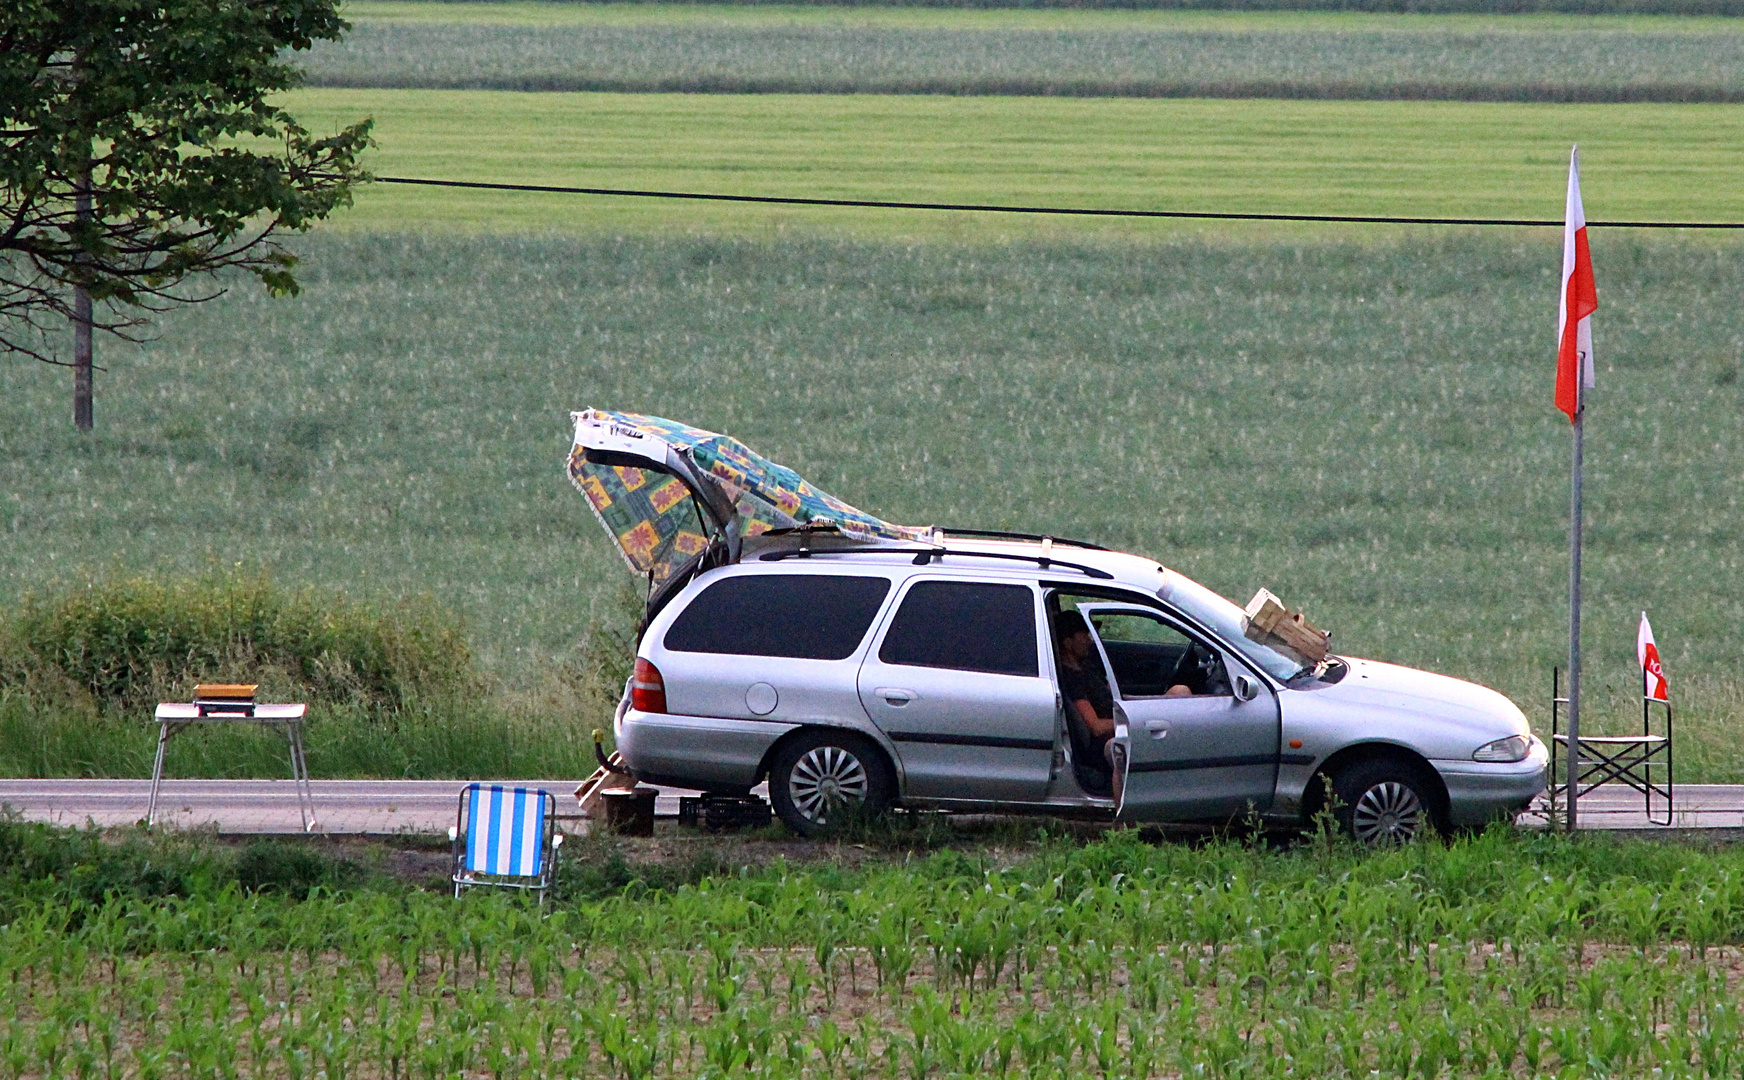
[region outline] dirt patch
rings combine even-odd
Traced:
[[[882,820],[850,826],[834,836],[817,839],[799,838],[777,823],[761,829],[713,832],[682,826],[671,820],[658,821],[653,838],[600,835],[572,838],[566,842],[565,859],[617,855],[630,863],[665,868],[711,858],[732,871],[744,867],[756,870],[780,862],[803,867],[826,866],[851,869],[870,864],[901,864],[948,849],[985,863],[990,869],[1012,865],[1051,844],[1063,842],[1087,843],[1099,838],[1114,826],[1108,824],[986,815],[894,814]]]
[[[652,837],[567,835],[561,852],[559,893],[605,895],[639,882],[647,888],[675,888],[710,877],[761,871],[778,863],[801,869],[825,867],[848,871],[876,865],[900,865],[925,860],[946,849],[986,870],[1002,870],[1033,857],[1049,845],[1091,843],[1117,826],[1106,823],[1027,817],[898,813],[877,821],[855,824],[833,838],[799,838],[778,824],[756,829],[710,832],[661,818]],[[388,835],[259,837],[211,835],[211,843],[239,851],[262,842],[299,848],[370,875],[380,875],[418,889],[448,889],[452,863],[451,842],[443,835],[401,833]],[[1205,830],[1161,830],[1149,826],[1141,833],[1149,842],[1198,841],[1209,835]]]

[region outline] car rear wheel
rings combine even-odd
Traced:
[[[1436,805],[1433,789],[1419,769],[1390,758],[1369,758],[1355,762],[1339,771],[1332,781],[1337,800],[1337,819],[1345,832],[1360,843],[1374,846],[1406,842],[1436,830]]]
[[[796,833],[807,836],[818,836],[834,821],[839,821],[845,811],[855,807],[866,813],[880,813],[889,806],[894,788],[893,773],[881,750],[869,740],[849,732],[814,730],[801,735],[783,747],[772,761],[768,778],[771,801],[781,820]]]

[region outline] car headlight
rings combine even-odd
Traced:
[[[1483,762],[1511,763],[1520,761],[1526,758],[1529,752],[1529,742],[1524,736],[1514,735],[1487,743],[1475,750],[1472,756],[1473,760]]]

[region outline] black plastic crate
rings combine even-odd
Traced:
[[[701,828],[711,832],[761,828],[772,822],[772,809],[764,799],[752,795],[740,796],[706,794],[699,796],[680,797],[677,822],[682,826]]]

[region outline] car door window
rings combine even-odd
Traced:
[[[892,621],[878,655],[884,664],[939,668],[1033,677],[1039,675],[1034,593],[1026,586],[936,581],[922,581],[910,588]]]
[[[1107,656],[1113,678],[1123,699],[1167,696],[1172,688],[1184,686],[1194,696],[1227,695],[1231,692],[1222,661],[1216,653],[1160,619],[1140,612],[1094,612],[1091,620]]]

